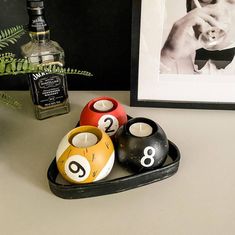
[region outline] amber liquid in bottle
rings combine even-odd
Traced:
[[[45,19],[44,12],[44,5],[43,1],[38,1],[28,0],[27,4],[29,17],[29,33],[31,41],[21,47],[23,56],[27,58],[31,63],[35,64],[50,65],[54,65],[62,67],[64,66],[64,52],[57,42],[50,40],[50,33],[48,25]],[[50,74],[43,72],[33,74],[29,74],[28,79],[29,83],[29,87],[32,99],[35,109],[35,114],[37,119],[44,119],[53,116],[68,113],[70,110],[68,95],[67,79],[65,75],[61,74]]]

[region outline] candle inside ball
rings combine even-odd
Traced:
[[[96,135],[92,133],[88,132],[82,132],[84,133],[80,133],[74,136],[72,140],[72,144],[76,147],[81,148],[85,148],[95,145],[98,141],[98,139]]]
[[[153,130],[153,129],[149,124],[142,122],[138,122],[133,124],[129,127],[129,132],[133,135],[137,137],[146,137],[152,134]]]
[[[104,112],[109,111],[113,108],[114,104],[113,105],[112,101],[108,100],[99,100],[95,102],[93,106],[96,111],[99,111]]]

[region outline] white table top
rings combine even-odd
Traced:
[[[235,227],[235,111],[194,110],[129,107],[129,100],[130,93],[126,91],[118,92],[96,91],[70,91],[71,113],[40,121],[34,117],[29,91],[12,91],[7,93],[18,99],[24,107],[20,110],[14,110],[1,104],[0,128],[0,235],[7,235],[20,234],[24,235],[71,234],[82,234],[143,235],[169,235],[202,235],[235,235]],[[55,155],[56,150],[60,140],[69,130],[73,129],[79,119],[81,111],[85,104],[93,98],[104,95],[116,98],[124,106],[128,114],[133,117],[143,116],[150,118],[159,123],[166,133],[169,139],[177,144],[182,154],[179,170],[175,175],[165,180],[142,187],[119,193],[103,196],[83,199],[67,200],[56,197],[49,189],[47,178],[47,170]]]

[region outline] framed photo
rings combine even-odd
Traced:
[[[206,6],[209,5],[216,5],[215,1],[192,0],[171,0],[132,0],[132,41],[131,64],[131,106],[154,107],[179,108],[220,109],[235,109],[235,60],[234,56],[235,50],[235,28],[230,26],[228,22],[234,22],[232,17],[235,15],[235,1],[230,3],[228,10],[232,14],[223,14],[222,10],[216,10],[216,6]],[[200,18],[200,22],[193,22],[193,19],[199,14]],[[202,10],[206,13],[204,17],[200,16]],[[216,14],[225,16],[220,18],[215,16]],[[208,11],[215,10],[213,14]],[[205,42],[207,38],[210,42]],[[228,17],[232,18],[226,21]]]

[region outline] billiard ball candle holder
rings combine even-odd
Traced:
[[[167,157],[169,149],[169,145],[167,137],[163,130],[158,124],[151,120],[146,118],[141,117],[130,119],[124,126],[120,127],[115,136],[116,148],[116,154],[119,162],[127,168],[131,168],[135,172],[141,172],[156,169],[163,165]]]
[[[180,159],[180,152],[176,145],[167,139],[166,135],[163,130],[158,124],[151,120],[146,118],[125,118],[127,117],[122,106],[118,116],[113,110],[118,110],[120,106],[116,100],[108,97],[100,97],[89,102],[84,108],[81,116],[85,121],[88,116],[93,125],[81,125],[81,120],[78,122],[77,127],[69,132],[61,141],[54,159],[48,169],[47,175],[50,189],[57,196],[66,199],[77,199],[116,193],[128,190],[162,180],[175,174],[178,170]],[[98,120],[107,112],[107,110],[100,113],[92,110],[96,102],[101,100],[107,100],[112,102],[113,106],[108,112],[118,118],[122,117],[122,123],[112,136],[108,136],[102,129],[97,127]],[[128,171],[128,175],[113,179],[106,178],[113,168],[114,160],[114,153],[115,151],[116,166]],[[62,183],[57,180],[60,174],[67,182]],[[98,102],[98,106],[103,106],[102,102]],[[85,138],[89,139],[88,144]]]
[[[127,115],[122,105],[116,100],[110,97],[104,96],[103,96],[91,100],[83,109],[80,116],[80,125],[88,125],[95,126],[101,129],[107,134],[111,137],[113,137],[120,126],[121,126],[127,122]]]
[[[56,155],[56,159],[57,167],[60,173],[68,182],[75,183],[89,183],[97,181],[102,179],[106,177],[110,172],[113,166],[114,162],[114,147],[112,142],[109,136],[104,132],[96,127],[90,126],[80,126],[70,131],[61,141],[58,147]]]

